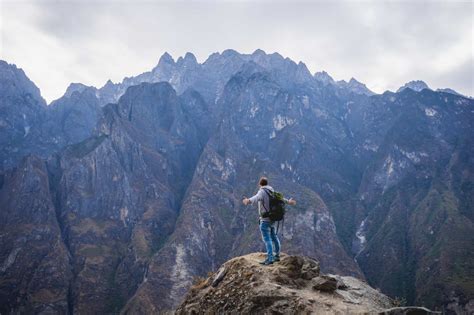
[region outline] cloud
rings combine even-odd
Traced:
[[[449,87],[469,95],[474,95],[472,76],[474,72],[473,55],[473,4],[469,2],[333,2],[319,1],[315,2],[221,1],[176,2],[166,1],[116,1],[112,0],[92,1],[3,1],[1,3],[1,58],[22,67],[30,77],[40,88],[44,97],[49,101],[61,96],[70,82],[79,82],[100,87],[109,78],[115,81],[150,70],[166,50],[176,57],[192,51],[202,63],[211,53],[231,48],[248,54],[259,47],[269,53],[277,52],[294,60],[305,62],[312,72],[325,70],[338,79],[348,79],[355,77],[376,91],[395,90],[407,81],[417,79],[425,80],[432,88]]]

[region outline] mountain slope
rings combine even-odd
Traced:
[[[36,157],[30,156],[23,160],[17,169],[1,175],[0,206],[0,228],[2,232],[0,236],[0,273],[1,277],[0,286],[0,313],[68,313],[68,298],[69,286],[72,275],[68,251],[62,238],[49,185],[48,172],[44,161]]]
[[[110,82],[100,89],[78,84],[71,85],[65,96],[46,107],[33,83],[16,67],[2,63],[2,136],[2,166],[0,177],[0,214],[7,223],[2,227],[0,252],[1,280],[0,296],[4,312],[53,308],[77,312],[156,312],[176,308],[195,276],[203,276],[232,257],[262,250],[255,208],[241,206],[242,197],[253,195],[258,176],[267,175],[275,189],[298,200],[298,206],[290,208],[281,235],[283,250],[291,254],[311,256],[319,260],[323,271],[365,279],[388,295],[449,312],[468,311],[474,297],[472,279],[473,227],[473,100],[461,96],[425,89],[420,92],[409,89],[370,96],[320,81],[309,74],[304,64],[258,50],[248,55],[229,50],[213,55],[200,65],[190,53],[176,61],[164,54],[156,69],[117,84]],[[51,248],[40,241],[22,245],[34,225],[42,226],[31,234],[58,244]],[[41,278],[32,277],[24,270],[33,270]],[[59,289],[52,294],[50,279]],[[18,274],[25,274],[24,282],[18,282]]]
[[[5,170],[14,168],[26,155],[33,154],[45,158],[68,145],[79,142],[91,136],[101,114],[100,110],[99,101],[96,96],[94,88],[82,86],[76,92],[72,87],[65,96],[55,101],[48,107],[42,98],[38,88],[29,80],[21,69],[0,60],[0,71],[1,75],[0,88],[0,157],[2,162],[0,169]]]

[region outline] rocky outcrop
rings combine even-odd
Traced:
[[[210,274],[208,278],[197,278],[183,302],[177,309],[175,314],[206,314],[234,312],[238,313],[281,314],[307,313],[316,314],[357,314],[364,313],[377,314],[432,314],[420,312],[421,308],[392,308],[393,301],[364,282],[352,277],[345,277],[321,274],[318,262],[308,257],[283,255],[281,261],[269,266],[263,266],[257,263],[265,258],[264,254],[254,253],[232,259],[221,266],[217,272]]]

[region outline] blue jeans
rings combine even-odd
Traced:
[[[280,242],[276,233],[275,225],[271,223],[266,221],[261,221],[260,224],[260,229],[262,236],[263,241],[264,241],[267,253],[267,260],[269,261],[273,261],[273,249],[272,242],[273,242],[275,249],[275,255],[279,255],[280,251]]]

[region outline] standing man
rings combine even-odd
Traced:
[[[259,264],[265,265],[269,265],[280,260],[280,242],[278,236],[275,231],[275,222],[271,221],[268,215],[270,207],[270,196],[274,191],[272,187],[268,185],[268,179],[265,177],[260,177],[259,184],[260,187],[256,195],[250,198],[243,198],[243,204],[245,205],[258,203],[258,208],[260,220],[260,231],[267,250],[267,258]],[[293,198],[288,199],[284,199],[285,203],[290,205],[294,205],[297,203]],[[272,242],[275,248],[275,254],[273,257],[273,249]]]

